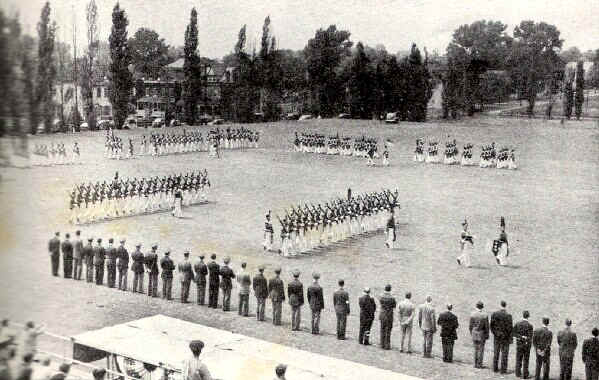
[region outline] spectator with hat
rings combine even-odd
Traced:
[[[83,248],[82,255],[82,260],[85,264],[86,268],[86,282],[91,283],[93,282],[94,274],[93,259],[94,255],[92,246],[93,238],[89,236],[88,240],[88,244]]]
[[[111,238],[109,240],[109,245],[106,250],[107,262],[107,285],[110,289],[115,287],[116,279],[117,255],[117,249],[113,245],[115,239]]]
[[[264,266],[262,265],[258,267],[258,274],[255,275],[252,281],[252,285],[256,299],[257,303],[256,317],[258,321],[264,321],[265,305],[266,299],[268,296],[268,286],[267,281],[263,274],[264,270]]]
[[[474,349],[474,368],[483,368],[484,353],[484,349],[486,341],[489,337],[489,316],[483,311],[484,305],[482,301],[478,301],[476,305],[476,310],[471,314],[469,324],[469,330],[473,341]]]
[[[133,263],[131,269],[134,274],[133,283],[133,292],[143,293],[144,275],[144,262],[145,260],[144,255],[141,251],[142,243],[138,243],[134,252],[131,256]]]
[[[287,366],[284,364],[280,364],[276,366],[275,371],[276,378],[273,380],[286,380],[285,373],[286,375]]]
[[[218,299],[220,280],[219,273],[220,275],[220,267],[215,260],[217,255],[213,254],[211,256],[211,262],[207,266],[209,273],[209,308],[218,308]]]
[[[340,279],[338,282],[339,288],[333,295],[333,302],[337,319],[337,339],[341,340],[345,340],[347,317],[350,313],[350,307],[349,296],[348,292],[344,288],[344,280]]]
[[[441,336],[443,352],[443,361],[449,363],[453,363],[453,353],[454,343],[457,339],[457,335],[456,331],[459,326],[458,318],[452,311],[453,307],[451,303],[447,303],[447,310],[443,312],[439,315],[437,323],[441,328],[440,336]]]
[[[81,231],[77,229],[75,239],[73,243],[73,265],[74,263],[73,272],[73,278],[76,280],[81,280],[82,270],[82,261],[83,243],[81,239]]]
[[[98,237],[97,242],[97,246],[93,248],[93,263],[95,270],[95,279],[96,285],[103,285],[104,274],[105,256],[105,250],[102,246],[102,239]]]
[[[382,349],[387,350],[391,350],[391,332],[393,327],[394,311],[397,305],[396,300],[391,294],[391,285],[387,284],[385,287],[384,292],[379,301],[380,302],[381,310],[379,314],[380,326],[381,331],[380,338],[380,344]]]
[[[118,289],[125,291],[127,290],[127,275],[129,264],[129,254],[125,246],[126,239],[122,238],[120,241],[120,245],[117,249],[117,257],[118,259],[117,263],[118,273]]]
[[[158,291],[157,293],[158,285],[158,279],[159,269],[158,256],[157,252],[158,244],[152,244],[152,249],[150,253],[146,254],[145,259],[145,263],[147,270],[149,279],[148,288],[148,296],[153,297],[158,297]]]
[[[523,313],[523,319],[515,324],[513,328],[513,335],[516,340],[516,362],[515,373],[517,377],[528,378],[529,376],[529,365],[530,351],[532,343],[533,331],[533,327],[528,320],[530,316],[529,311],[525,310]]]
[[[63,268],[64,278],[72,278],[73,270],[73,248],[72,244],[69,239],[71,234],[65,233],[65,240],[61,243],[61,248],[63,255]]]
[[[181,303],[188,303],[189,292],[190,288],[190,284],[194,277],[194,275],[191,264],[189,261],[189,250],[184,251],[184,260],[178,264],[178,270],[180,278],[181,286]],[[174,263],[173,268],[174,270]]]
[[[548,328],[549,322],[550,324],[549,318],[545,317],[542,320],[542,326],[533,332],[533,346],[535,347],[536,357],[536,361],[535,380],[540,380],[541,376],[541,372],[543,373],[542,378],[545,380],[549,380],[551,347],[553,334]]]
[[[275,272],[275,277],[271,278],[268,283],[268,292],[272,303],[273,325],[281,325],[281,320],[282,304],[285,300],[284,284],[281,278],[280,279],[281,268],[276,268],[274,272]]]
[[[492,313],[490,321],[490,329],[493,334],[494,338],[493,372],[497,372],[499,371],[503,374],[507,373],[509,347],[513,340],[513,327],[512,316],[506,310],[506,302],[501,300],[500,304],[501,308],[497,311]],[[501,363],[499,367],[499,359],[501,356]]]
[[[189,346],[192,354],[190,358],[186,359],[183,366],[183,380],[212,380],[211,374],[207,367],[202,361],[199,357],[204,346],[204,343],[200,340],[194,340],[190,342]]]
[[[322,287],[318,283],[320,277],[320,273],[313,273],[313,282],[307,289],[307,299],[310,306],[311,312],[311,333],[316,335],[319,334],[320,315],[322,310],[324,309],[324,302],[323,291]]]
[[[163,286],[162,287],[162,299],[172,300],[172,292],[173,272],[175,269],[175,265],[173,261],[170,257],[170,249],[167,249],[163,257],[160,262],[160,268],[162,269],[161,276]]]
[[[303,285],[299,279],[300,271],[296,269],[292,272],[294,279],[289,283],[287,288],[288,292],[289,303],[292,309],[291,324],[292,331],[299,331],[301,323],[301,308],[304,303]]]
[[[59,241],[60,232],[55,232],[55,236],[49,240],[48,246],[48,250],[50,254],[51,262],[51,272],[53,276],[58,276],[59,263],[60,255],[60,239]]]
[[[557,342],[559,347],[560,369],[560,380],[571,380],[572,376],[572,370],[574,354],[578,344],[576,333],[571,330],[572,323],[571,319],[565,319],[565,328],[557,333]]]
[[[238,314],[247,317],[249,314],[249,301],[250,287],[252,283],[250,275],[246,271],[246,267],[247,265],[244,261],[241,265],[241,272],[237,275],[237,280],[240,284],[239,295]]]
[[[376,308],[376,304],[373,297],[370,296],[370,288],[366,287],[363,291],[364,295],[359,298],[360,315],[360,319],[359,338],[358,340],[359,344],[370,345],[369,339],[370,335],[370,331],[374,320]]]
[[[231,291],[233,286],[232,279],[236,277],[233,271],[229,266],[230,258],[226,256],[223,261],[223,264],[220,268],[220,274],[221,278],[220,283],[220,288],[222,289],[223,297],[222,310],[226,312],[231,310],[230,309]]]
[[[193,268],[195,273],[195,277],[194,280],[196,284],[197,298],[197,305],[205,305],[206,287],[206,277],[208,273],[208,269],[206,264],[204,262],[204,255],[200,255],[199,260],[195,263]]]
[[[587,339],[583,342],[582,351],[582,360],[585,366],[586,380],[599,380],[599,330],[596,326],[592,330],[592,337]]]

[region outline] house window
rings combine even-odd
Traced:
[[[145,96],[150,96],[149,87],[145,87]]]
[[[97,95],[96,93],[97,98],[101,98],[102,94],[101,96],[101,92],[102,88],[101,87],[97,87]]]
[[[161,94],[162,97],[166,96],[166,90],[163,86],[160,90]]]

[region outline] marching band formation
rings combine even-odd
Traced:
[[[58,144],[51,143],[50,146],[43,144],[35,144],[33,151],[31,153],[31,166],[49,166],[58,165],[75,164],[80,162],[80,149],[78,143],[75,142],[70,152],[67,152],[67,149],[63,143],[56,143]]]
[[[473,158],[473,144],[469,143],[465,144],[462,151],[461,159],[458,159],[459,153],[455,139],[445,143],[445,148],[443,161],[439,155],[438,148],[439,143],[435,140],[429,140],[426,152],[423,139],[416,139],[416,147],[414,153],[413,161],[417,162],[436,163],[442,163],[448,165],[477,166]],[[494,142],[489,145],[483,145],[481,148],[480,160],[478,166],[482,168],[494,167],[500,169],[509,169],[513,170],[517,169],[515,154],[515,150],[507,147],[503,147],[497,150]]]
[[[192,172],[160,178],[156,177],[125,179],[119,178],[118,172],[110,183],[100,182],[77,185],[70,193],[70,200],[69,204],[70,214],[69,222],[74,224],[91,223],[111,218],[117,218],[161,211],[172,210],[174,216],[181,217],[181,206],[187,206],[207,202],[207,189],[211,186],[206,169],[202,171]]]
[[[339,198],[316,206],[312,204],[292,206],[290,210],[286,210],[283,218],[277,217],[281,226],[281,247],[279,251],[284,257],[293,256],[320,247],[325,247],[357,235],[373,232],[386,227],[388,216],[394,214],[396,208],[400,207],[398,201],[399,194],[397,189],[393,192],[386,190],[360,195],[356,197],[348,196],[347,200]],[[272,250],[274,232],[271,221],[271,215],[270,210],[266,216],[263,246],[265,250]],[[393,231],[393,240],[395,240],[395,235]]]

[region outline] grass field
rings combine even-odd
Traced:
[[[368,121],[328,120],[250,125],[262,132],[259,150],[225,151],[223,159],[209,159],[205,153],[116,161],[103,158],[103,133],[33,137],[29,144],[42,141],[79,141],[84,165],[25,169],[9,168],[3,171],[0,187],[2,223],[0,227],[0,314],[18,320],[47,321],[49,331],[71,334],[160,313],[296,347],[427,378],[498,379],[491,370],[472,370],[472,344],[467,330],[469,316],[477,300],[484,301],[488,313],[498,309],[500,300],[505,300],[516,321],[527,308],[536,328],[544,315],[551,319],[550,327],[556,335],[565,318],[572,318],[580,343],[599,322],[599,128],[593,122],[552,122],[488,118],[454,123],[402,124],[394,127]],[[325,294],[325,310],[322,323],[323,337],[309,335],[309,309],[304,307],[302,333],[291,333],[289,308],[284,309],[284,327],[277,327],[206,308],[159,300],[50,276],[47,241],[55,231],[72,232],[77,228],[67,224],[67,192],[78,182],[113,178],[116,169],[123,177],[164,175],[205,168],[209,171],[212,185],[209,204],[185,209],[187,219],[174,219],[167,213],[133,217],[81,227],[83,237],[125,237],[131,253],[136,242],[143,242],[145,252],[156,241],[161,253],[170,246],[175,263],[182,259],[183,249],[190,248],[193,255],[216,253],[220,261],[228,254],[235,269],[245,260],[252,274],[263,263],[269,278],[274,268],[281,265],[286,283],[292,270],[299,269],[306,287],[314,271],[320,272]],[[401,206],[397,249],[385,249],[383,234],[357,238],[323,251],[291,259],[262,251],[261,243],[264,213],[271,208],[275,214],[292,204],[324,201],[345,194],[349,186],[356,193],[399,187]],[[440,337],[435,337],[433,361],[398,353],[399,330],[392,332],[393,352],[358,345],[358,298],[366,285],[377,297],[388,282],[399,301],[409,289],[418,305],[430,293],[439,313],[451,301],[460,322],[455,352],[459,364],[442,364]],[[466,141],[475,144],[477,156],[481,143],[515,146],[519,171],[412,163],[411,157],[416,137],[437,137],[442,144],[449,136],[456,139],[460,148]],[[391,166],[370,168],[361,159],[292,153],[293,132],[307,130],[356,136],[364,133],[393,141],[390,151]],[[348,325],[349,342],[336,341],[332,294],[339,278],[344,278],[353,303]],[[497,238],[500,215],[506,217],[507,231],[513,250],[509,267],[497,267],[490,252],[482,252],[487,240]],[[459,268],[455,262],[462,219],[467,218],[478,245],[471,269]],[[558,350],[554,339],[551,378],[559,375]],[[579,347],[573,370],[579,379],[584,374]],[[416,352],[421,352],[422,336],[415,330],[413,345]],[[491,366],[492,342],[488,341],[484,365]],[[142,130],[116,132],[122,136],[140,138]],[[513,373],[515,347],[511,348],[509,368]],[[378,342],[378,320],[373,327],[373,341]],[[253,298],[249,310],[256,310]]]

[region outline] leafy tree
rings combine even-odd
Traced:
[[[577,64],[576,79],[576,84],[575,107],[575,114],[577,119],[580,120],[582,113],[583,106],[584,100],[584,89],[585,85],[584,74],[584,69],[583,62],[579,61]]]
[[[190,20],[185,33],[184,58],[184,64],[183,68],[184,74],[184,81],[183,85],[184,91],[184,117],[186,122],[191,125],[195,123],[197,116],[197,99],[201,89],[199,81],[200,75],[200,60],[197,51],[198,41],[197,12],[194,7],[191,11]]]
[[[164,66],[169,63],[170,59],[169,54],[169,46],[165,43],[163,38],[160,38],[157,32],[151,29],[142,27],[136,31],[133,37],[129,38],[128,44],[131,54],[132,63],[136,71],[145,77],[154,78],[160,77]]]
[[[281,101],[281,85],[282,71],[279,63],[280,57],[277,50],[276,43],[276,38],[272,36],[271,27],[271,21],[268,15],[264,21],[261,42],[261,46],[257,62],[256,63],[261,90],[260,89],[261,107],[264,114],[264,118],[269,121],[278,119],[281,112],[279,105]]]
[[[29,132],[34,135],[37,131],[38,123],[38,113],[35,84],[34,79],[36,63],[33,53],[35,42],[31,36],[27,35],[23,37],[21,47],[22,45],[20,60],[20,64],[22,73],[23,91],[25,106],[29,121],[30,128]]]
[[[579,62],[582,58],[582,54],[580,50],[576,47],[570,47],[569,49],[562,51],[559,55],[561,59],[564,63],[575,62]]]
[[[87,45],[87,51],[81,62],[81,81],[83,105],[83,111],[90,130],[96,130],[96,116],[93,101],[93,95],[94,73],[97,70],[96,59],[99,47],[97,19],[98,19],[98,11],[95,0],[90,0],[86,7],[86,15],[87,27],[86,31]]]
[[[512,79],[518,90],[526,99],[528,103],[527,112],[529,116],[533,116],[537,94],[546,82],[552,78],[553,74],[563,66],[558,54],[563,44],[559,31],[555,26],[543,22],[537,23],[527,20],[520,23],[514,30],[514,41],[509,61]]]
[[[564,115],[568,120],[571,118],[574,101],[574,97],[573,86],[572,81],[568,80],[565,84],[564,89],[563,103]]]
[[[325,30],[321,28],[316,31],[314,38],[310,39],[304,50],[307,62],[307,71],[309,76],[312,95],[314,102],[315,111],[324,116],[329,116],[333,115],[339,111],[343,98],[343,83],[339,80],[336,70],[342,59],[351,55],[351,49],[352,43],[349,39],[351,34],[348,31],[338,30],[335,25],[331,25]]]
[[[599,49],[597,49],[594,53],[591,60],[592,60],[593,64],[591,68],[592,71],[590,77],[591,81],[590,86],[594,87],[595,88],[599,88]]]
[[[128,46],[127,33],[128,20],[124,10],[120,8],[119,2],[113,7],[111,33],[109,38],[111,62],[109,68],[110,79],[109,86],[109,98],[112,105],[114,120],[116,128],[121,129],[128,115],[130,94],[133,86],[132,74],[129,69],[129,64],[131,63],[130,54]]]
[[[432,90],[431,77],[425,62],[423,62],[421,54],[416,44],[412,44],[411,53],[403,62],[401,66],[402,68],[406,91],[405,95],[401,100],[400,112],[403,120],[416,121],[420,122],[426,120],[427,108],[428,102],[432,95]]]
[[[42,9],[40,20],[37,25],[38,37],[38,56],[37,95],[36,102],[42,109],[42,115],[44,123],[44,128],[47,133],[51,131],[53,122],[54,106],[52,98],[52,93],[56,75],[56,69],[53,58],[56,28],[56,23],[50,21],[50,14],[51,12],[50,3],[47,1]]]
[[[361,118],[371,118],[372,114],[373,90],[372,82],[374,77],[370,67],[370,60],[366,55],[363,44],[359,41],[356,47],[356,51],[351,62],[350,76],[348,84],[350,96],[350,113]]]

